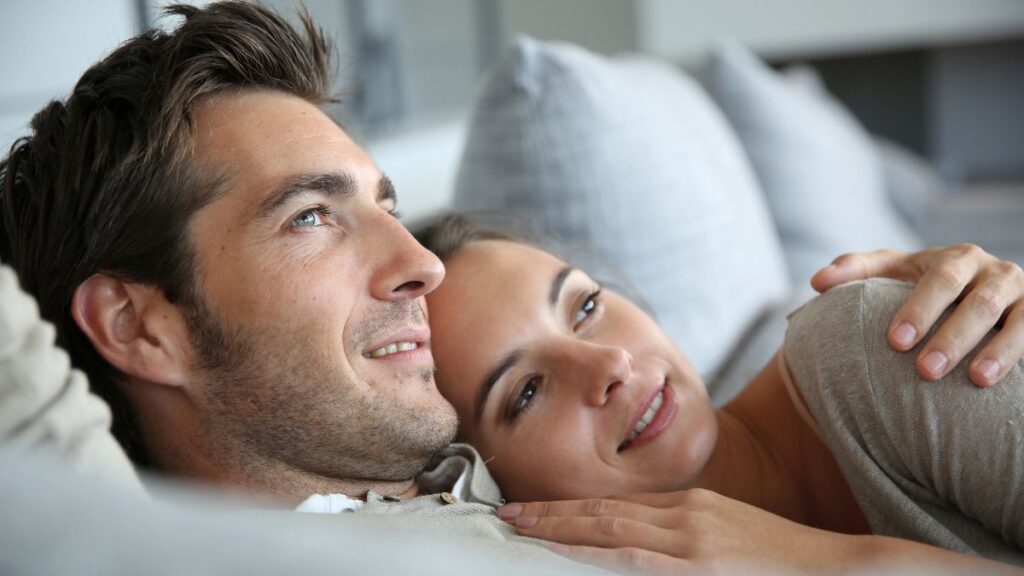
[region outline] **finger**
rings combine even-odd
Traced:
[[[692,565],[689,561],[635,547],[611,549],[585,546],[571,546],[560,544],[553,544],[548,548],[552,551],[575,561],[607,569],[622,574],[679,574],[691,572]]]
[[[898,309],[889,325],[888,334],[889,343],[897,350],[906,351],[916,345],[920,340],[933,326],[942,313],[962,295],[965,289],[978,273],[979,260],[968,256],[958,256],[929,267],[912,291],[902,306]]]
[[[696,488],[672,492],[639,494],[628,494],[611,497],[612,499],[625,502],[629,502],[660,510],[671,509],[699,510],[708,508],[728,499],[715,492],[705,489]]]
[[[698,508],[709,504],[708,500],[719,497],[713,492],[700,489],[690,489],[672,492],[622,494],[600,499],[521,503],[512,503],[501,506],[498,510],[499,517],[506,520],[512,520],[518,515],[541,516],[617,516],[657,523],[664,517],[656,511],[679,507],[690,508]]]
[[[517,532],[522,535],[564,544],[590,546],[606,548],[633,547],[641,547],[647,550],[673,555],[685,555],[686,544],[679,536],[677,532],[632,519],[607,516],[599,517],[572,517],[552,516],[542,517],[520,516],[514,521]]]
[[[640,502],[633,502],[615,499],[588,499],[583,500],[519,503],[508,504],[500,507],[497,513],[501,519],[514,523],[516,517],[601,517],[612,516],[631,519],[644,522],[656,522],[661,511]]]
[[[1006,285],[991,281],[983,280],[974,289],[970,290],[964,298],[924,346],[918,356],[918,365],[919,373],[926,378],[937,379],[945,375],[979,344],[984,336],[993,328],[1016,297],[1008,294]]]
[[[1018,363],[1024,355],[1024,303],[1018,303],[1009,313],[1000,331],[993,337],[975,357],[971,363],[968,373],[972,381],[979,386],[990,386],[1000,381],[1009,373],[1009,369]]]
[[[885,277],[903,279],[908,276],[908,270],[912,265],[914,259],[921,257],[917,254],[911,254],[890,250],[878,250],[873,252],[863,253],[849,253],[839,256],[828,266],[818,271],[811,279],[811,286],[819,292],[823,292],[831,288],[844,283],[874,277]]]
[[[654,508],[671,508],[686,504],[688,491],[678,491],[676,492],[652,493],[639,493],[615,495],[609,498],[612,500],[632,503]]]

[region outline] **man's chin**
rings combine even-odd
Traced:
[[[456,437],[458,426],[458,419],[457,414],[453,406],[445,399],[439,396],[439,403],[435,410],[437,414],[435,421],[435,441],[433,444],[434,448],[431,452],[431,456],[438,451],[443,449],[452,443]]]
[[[430,433],[418,435],[415,439],[410,438],[407,447],[409,450],[406,460],[407,466],[396,466],[391,470],[392,476],[391,480],[399,481],[413,478],[426,470],[435,456],[450,445],[455,439],[457,428],[457,420],[452,409],[450,419],[437,419],[436,426]]]

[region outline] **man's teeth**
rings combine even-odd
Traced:
[[[631,442],[642,433],[654,418],[664,401],[664,391],[662,390],[656,396],[647,410],[634,427],[630,433],[626,440],[627,444]]]
[[[386,345],[369,353],[370,358],[378,358],[399,352],[410,351],[418,348],[418,343],[414,342],[398,342]]]

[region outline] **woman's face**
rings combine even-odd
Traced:
[[[685,487],[705,465],[717,438],[717,424],[704,387],[691,364],[648,315],[624,299],[601,288],[585,274],[537,248],[506,241],[479,241],[466,246],[446,263],[448,277],[428,298],[438,385],[460,416],[460,438],[477,447],[507,498],[520,501],[580,498],[631,492],[666,491]]]

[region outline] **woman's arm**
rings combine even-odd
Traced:
[[[883,277],[917,283],[914,291],[888,324],[887,332],[889,344],[896,350],[907,351],[916,346],[949,306],[956,304],[955,311],[917,353],[917,372],[927,380],[937,380],[946,374],[969,353],[977,348],[984,335],[995,326],[999,332],[975,354],[969,368],[970,379],[979,386],[989,386],[1003,379],[1011,367],[1024,356],[1024,271],[1015,263],[998,259],[974,244],[960,244],[913,253],[883,250],[867,253],[843,254],[811,278],[812,287],[821,292],[850,281]]]
[[[1024,364],[1018,362],[1009,370],[1005,384],[991,389],[980,389],[970,383],[965,360],[937,383],[924,382],[917,374],[913,356],[893,352],[885,338],[886,325],[912,291],[907,283],[878,280],[844,285],[813,300],[791,315],[785,346],[787,364],[844,475],[875,533],[902,537],[1024,564],[1024,427]]]
[[[830,574],[896,573],[945,574],[1024,574],[1024,570],[990,560],[901,539],[878,536],[837,534],[801,525],[752,506],[705,490],[696,489],[669,493],[629,495],[607,499],[511,504],[498,509],[501,517],[515,526],[519,534],[559,543],[552,549],[572,559],[620,571],[659,574],[709,573]]]

